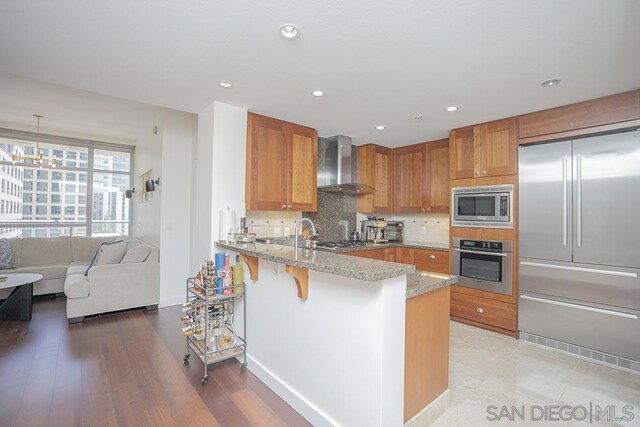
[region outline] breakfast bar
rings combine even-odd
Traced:
[[[448,369],[449,285],[457,281],[454,276],[418,271],[411,265],[358,258],[329,252],[300,249],[274,244],[217,242],[217,249],[239,254],[247,265],[251,279],[246,281],[246,328],[249,345],[247,349],[248,368],[295,409],[314,425],[353,425],[392,426],[409,425],[436,417],[448,407]]]

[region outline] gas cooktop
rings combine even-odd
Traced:
[[[341,240],[343,241],[323,242],[318,242],[317,247],[321,249],[336,250],[342,248],[347,248],[365,246],[372,245],[375,243],[371,242],[359,241]]]

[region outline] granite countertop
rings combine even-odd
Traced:
[[[353,257],[349,257],[328,251],[307,251],[298,248],[297,254],[293,247],[272,244],[256,243],[233,243],[215,242],[217,247],[257,258],[302,268],[372,282],[412,274],[415,270],[415,266],[411,265]]]
[[[327,251],[335,253],[346,253],[350,252],[371,250],[388,248],[403,247],[418,249],[425,249],[443,251],[448,251],[449,248],[448,244],[410,241],[402,241],[404,242],[373,243],[365,245],[332,249],[318,248],[318,250]]]
[[[418,270],[407,276],[407,286],[406,297],[407,299],[451,285],[457,283],[458,277],[453,275],[449,275]]]

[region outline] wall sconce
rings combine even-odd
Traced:
[[[155,189],[156,185],[160,185],[160,180],[159,176],[156,180],[152,180],[152,179],[146,181],[145,184],[145,188],[146,192],[151,192],[155,191]]]
[[[133,189],[127,189],[125,192],[125,197],[129,199],[133,197],[133,195],[135,192],[135,188],[131,188]]]

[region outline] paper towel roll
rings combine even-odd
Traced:
[[[219,229],[219,239],[222,241],[228,241],[228,234],[235,231],[236,225],[236,220],[235,211],[228,207],[224,210],[220,210]]]

